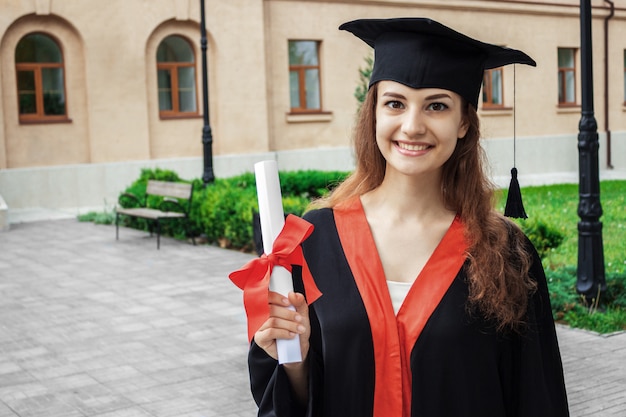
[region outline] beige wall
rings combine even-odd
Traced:
[[[199,2],[190,0],[154,0],[142,2],[111,0],[104,3],[91,0],[60,2],[39,0],[0,3],[0,21],[1,85],[2,97],[0,111],[3,123],[0,135],[0,168],[9,168],[123,161],[198,156],[202,155],[202,93],[199,21]],[[215,138],[225,138],[214,143],[215,153],[256,152],[268,149],[268,121],[264,67],[263,0],[230,0],[225,1],[207,1],[208,55],[211,124]],[[18,121],[14,60],[15,46],[21,37],[33,31],[44,31],[54,36],[63,48],[69,124],[20,125]],[[156,50],[160,41],[174,33],[186,37],[195,46],[199,117],[165,121],[159,117],[156,87]]]
[[[215,103],[210,108],[217,113],[211,122],[214,129],[214,154],[251,153],[267,151],[269,146],[267,97],[268,93],[265,69],[265,38],[264,31],[263,0],[231,0],[227,2],[215,1],[207,1],[208,27],[213,35],[213,53],[211,57],[214,64],[210,67],[214,73],[210,88],[210,94]]]

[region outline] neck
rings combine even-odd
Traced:
[[[397,173],[386,175],[380,186],[363,196],[362,201],[372,211],[381,210],[391,217],[398,218],[405,218],[410,217],[426,221],[430,219],[439,218],[445,213],[450,215],[450,210],[445,207],[441,190],[441,176],[439,172],[435,174],[416,177],[402,175]]]

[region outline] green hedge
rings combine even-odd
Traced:
[[[175,172],[161,169],[143,169],[139,178],[120,194],[130,193],[138,197],[139,201],[144,201],[148,180],[156,180],[186,182],[192,182],[194,186],[190,219],[192,232],[196,237],[203,236],[210,243],[226,248],[236,249],[250,252],[254,250],[252,222],[253,213],[258,211],[255,177],[252,172],[225,179],[217,179],[211,184],[205,187],[201,180],[184,181]],[[303,214],[311,199],[324,195],[345,177],[348,173],[336,171],[296,171],[279,173],[285,213],[291,213],[299,216]],[[172,221],[165,224],[162,229],[162,234],[182,239],[186,236],[182,223]],[[148,231],[148,226],[145,220],[123,216],[121,220],[125,226]],[[148,200],[148,207],[157,207],[162,199],[151,196]],[[133,207],[132,199],[120,198],[120,205],[124,207]]]
[[[192,182],[194,187],[190,217],[192,233],[196,236],[204,236],[208,242],[222,247],[250,251],[254,250],[252,223],[253,213],[258,210],[255,179],[252,172],[225,179],[216,179],[214,183],[206,186],[198,179],[191,181],[182,180],[174,171],[158,169],[143,169],[140,176],[121,194],[130,193],[138,197],[140,201],[144,201],[148,180]],[[309,171],[279,172],[284,211],[301,216],[311,200],[324,195],[346,177],[348,173],[339,171]],[[557,229],[540,220],[533,220],[518,222],[536,247],[542,258],[562,242],[563,236]],[[172,221],[163,225],[162,234],[185,239],[185,232],[181,222]],[[125,226],[148,230],[148,226],[146,220],[123,216],[122,221]],[[151,195],[147,203],[149,207],[158,207],[162,199]],[[120,197],[120,204],[124,207],[134,207],[134,201]]]

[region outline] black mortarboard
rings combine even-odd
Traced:
[[[479,96],[485,69],[497,68],[507,64],[520,63],[535,66],[536,62],[522,51],[481,42],[464,35],[428,18],[393,18],[389,19],[361,19],[342,24],[338,29],[349,31],[375,49],[375,59],[369,86],[378,81],[385,80],[395,81],[413,88],[441,88],[455,92],[477,108]]]
[[[390,19],[360,19],[342,24],[339,29],[351,32],[374,49],[375,57],[369,87],[381,80],[395,81],[413,88],[440,88],[456,92],[477,110],[479,97],[485,70],[517,63],[536,66],[536,62],[522,51],[482,42],[469,37],[428,18],[392,18]],[[523,205],[515,165],[511,171],[512,176],[504,214],[510,217],[527,218]]]

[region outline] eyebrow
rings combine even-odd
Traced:
[[[436,94],[432,95],[426,97],[426,100],[435,100],[445,98],[452,99],[452,98],[449,94],[441,93],[440,94]]]
[[[391,91],[387,91],[382,94],[383,97],[389,97],[405,99],[405,96],[399,93],[396,93]]]
[[[443,93],[440,93],[436,94],[430,95],[426,97],[424,99],[429,101],[431,100],[446,99],[444,98],[452,99],[452,98],[449,94]],[[383,97],[388,97],[404,99],[407,98],[402,94],[391,91],[387,91],[382,94]]]

